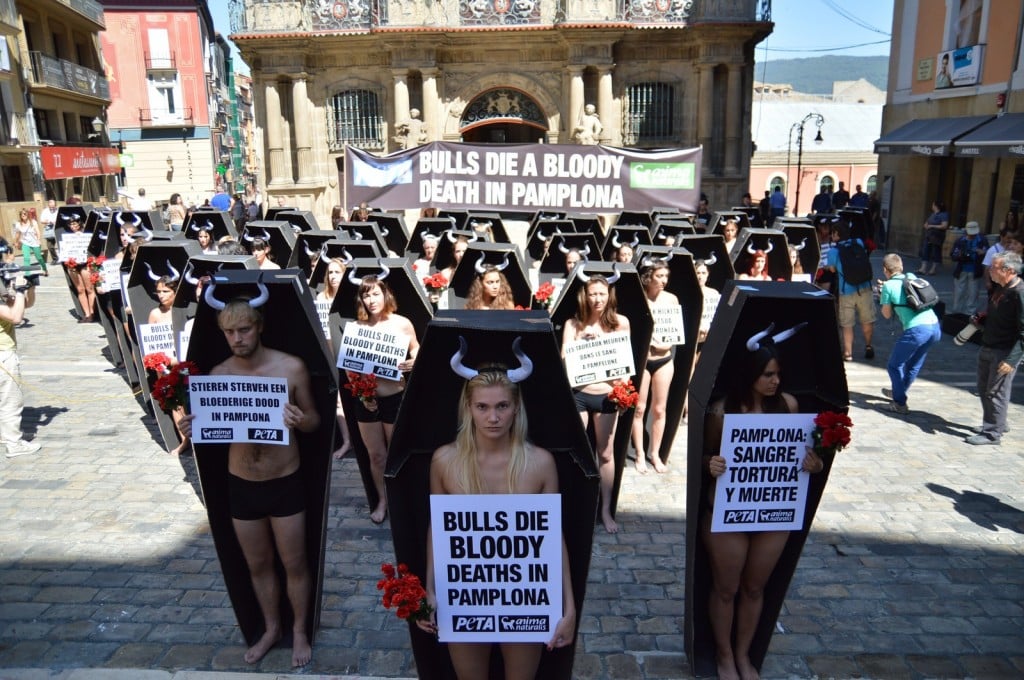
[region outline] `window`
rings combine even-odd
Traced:
[[[835,191],[835,185],[834,178],[829,175],[823,175],[819,181],[819,192],[824,191],[831,193]]]
[[[50,123],[49,114],[48,110],[37,108],[33,108],[33,114],[35,121],[37,133],[40,139],[51,140],[53,139]]]
[[[877,185],[878,179],[877,175],[873,174],[866,179],[865,186],[865,192],[869,194],[877,190]]]
[[[327,108],[328,124],[328,143],[331,150],[339,150],[344,144],[367,149],[384,149],[384,142],[382,134],[383,123],[378,96],[375,92],[367,90],[347,90],[334,95],[329,99]]]
[[[959,10],[955,20],[956,48],[965,47],[979,44],[983,4],[982,0],[959,0]]]
[[[771,178],[769,182],[769,191],[774,192],[775,188],[779,187],[784,195],[787,191],[786,181],[785,177],[780,175],[776,175]]]
[[[674,141],[674,88],[671,84],[656,82],[649,82],[627,86],[628,109],[624,127],[624,143],[628,145],[646,145]]]

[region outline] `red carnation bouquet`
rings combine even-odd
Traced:
[[[77,268],[79,264],[76,259],[72,257],[68,257],[64,264],[68,268]]]
[[[534,295],[534,297],[541,307],[545,309],[549,308],[553,301],[552,297],[555,291],[554,285],[549,281],[541,283]]]
[[[90,282],[95,286],[102,280],[102,271],[106,258],[103,254],[99,256],[88,256],[86,263],[86,268],[89,274]]]
[[[359,398],[364,404],[376,401],[377,395],[377,379],[375,375],[371,374],[360,374],[351,372],[347,372],[349,382],[343,386],[348,389],[354,397]]]
[[[200,374],[198,367],[195,363],[190,361],[176,362],[167,355],[161,352],[146,354],[143,359],[144,367],[158,374],[150,393],[163,412],[170,413],[179,408],[189,411],[189,376]]]
[[[626,410],[630,408],[635,407],[638,402],[639,397],[631,379],[624,381],[615,381],[607,399],[615,403],[619,410]]]
[[[377,589],[383,591],[382,601],[385,608],[390,609],[396,606],[396,615],[401,619],[413,622],[420,620],[428,620],[433,612],[433,608],[427,603],[426,592],[421,583],[419,577],[409,572],[408,567],[404,564],[399,564],[397,570],[391,563],[385,563],[380,567],[385,577],[377,582]]]
[[[830,411],[825,411],[818,414],[814,420],[815,427],[812,433],[814,451],[820,456],[826,453],[833,454],[848,446],[851,440],[851,433],[850,429],[853,425],[852,421],[846,414]]]
[[[423,278],[423,282],[428,291],[432,293],[441,293],[448,287],[449,283],[448,279],[441,273],[439,272]]]

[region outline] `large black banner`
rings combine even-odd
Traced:
[[[434,142],[380,157],[348,146],[345,157],[345,203],[354,205],[365,202],[381,210],[431,206],[442,209],[477,209],[531,211],[546,209],[593,212],[648,211],[654,206],[669,206],[695,212],[699,197],[701,148],[651,151],[582,145],[477,145],[460,143]]]

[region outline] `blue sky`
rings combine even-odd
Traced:
[[[758,46],[755,58],[757,62],[835,54],[851,56],[884,55],[889,54],[889,45],[886,41],[892,25],[893,0],[774,0],[772,4],[772,18],[775,24],[774,32]],[[216,30],[225,36],[230,35],[229,0],[207,0]],[[236,54],[235,70],[249,74],[249,69]]]

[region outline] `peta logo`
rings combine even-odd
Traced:
[[[248,433],[249,439],[254,441],[283,442],[283,431],[278,429],[258,428],[249,428]]]
[[[466,633],[471,632],[495,632],[495,626],[494,616],[468,616],[460,615],[453,617],[453,632],[462,632]]]
[[[746,509],[744,510],[726,510],[724,517],[724,524],[736,524],[755,523],[755,510],[751,509]]]
[[[400,379],[400,373],[397,369],[380,366],[374,368],[374,373],[379,376],[384,378],[396,380]]]

